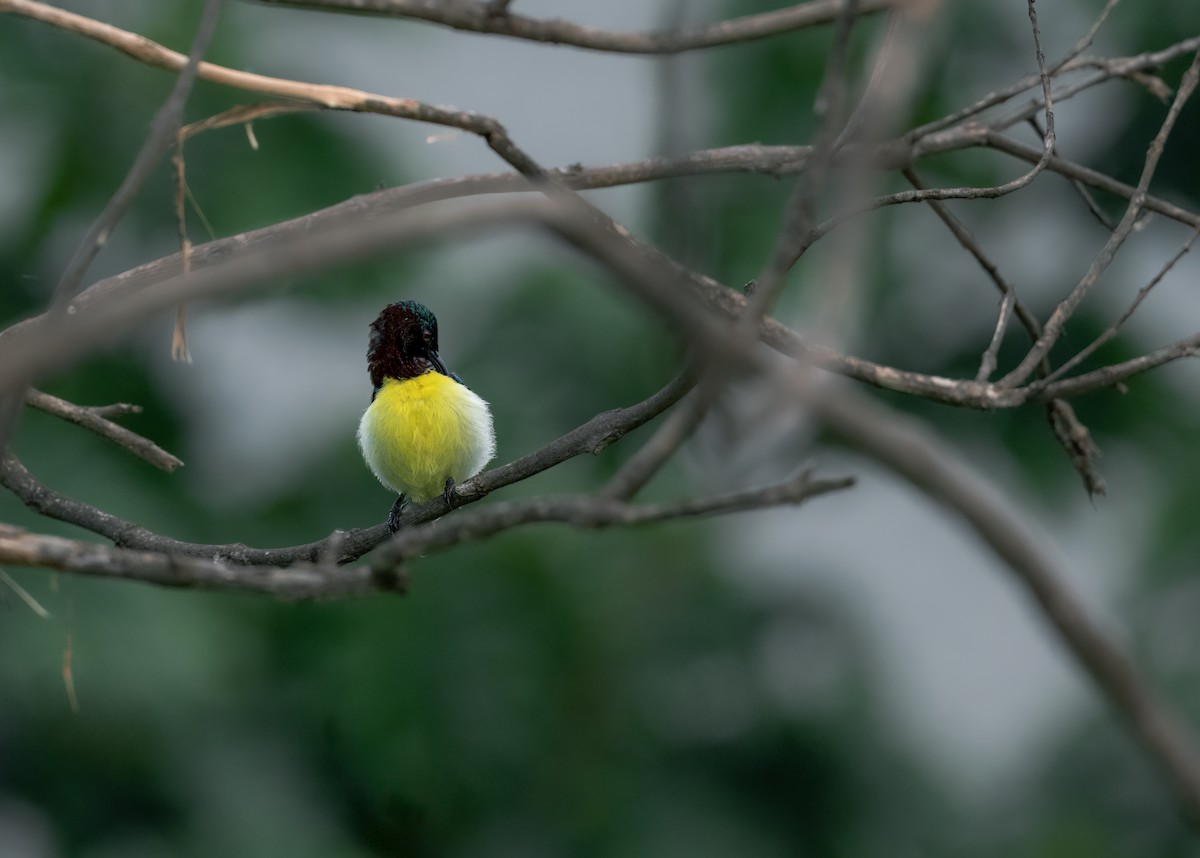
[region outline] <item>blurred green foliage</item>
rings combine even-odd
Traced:
[[[1189,842],[1161,787],[1115,726],[1096,715],[1068,724],[1022,784],[982,807],[955,796],[887,720],[876,654],[861,612],[818,590],[769,601],[736,584],[740,569],[720,569],[714,529],[684,524],[631,532],[579,533],[542,526],[421,560],[410,598],[305,606],[10,571],[55,614],[44,622],[8,593],[0,617],[0,854],[22,856],[689,856],[1156,856],[1189,854]],[[41,309],[70,249],[120,180],[171,80],[101,47],[33,22],[0,17],[0,103],[14,150],[35,149],[41,166],[29,201],[0,237],[0,324]],[[585,267],[551,257],[506,275],[490,302],[485,334],[457,347],[462,373],[492,391],[503,459],[515,458],[603,409],[640,400],[676,371],[680,346]],[[226,505],[183,476],[158,474],[88,434],[38,413],[23,415],[16,451],[46,484],[174,536],[279,545],[382,519],[388,501],[371,482],[348,435],[270,494]],[[254,159],[236,131],[201,136],[188,145],[191,188],[219,236],[251,229],[407,179],[346,129],[351,116],[308,114],[258,123],[255,131],[274,156]],[[1100,444],[1133,447],[1160,489],[1133,619],[1156,634],[1170,594],[1193,573],[1200,548],[1195,471],[1196,398],[1173,394],[1167,373],[1137,380],[1125,397],[1102,391],[1076,403]],[[712,145],[805,141],[830,30],[821,29],[720,51],[704,61]],[[790,184],[752,176],[697,181],[690,213],[655,207],[662,219],[693,216],[705,235],[690,259],[733,285],[753,277],[769,249]],[[127,424],[174,451],[194,443],[167,374],[147,368],[145,343],[130,343],[54,377],[45,388],[79,403],[139,402],[146,410]],[[1008,70],[997,86],[1029,70],[1028,44],[1008,43],[991,4],[945,5],[946,21],[932,31],[927,85],[906,124],[941,116],[977,97],[955,75],[972,60]],[[966,444],[1009,451],[1047,512],[1074,497],[1079,485],[1036,408],[980,416],[889,396]],[[906,332],[919,323],[908,284],[883,255],[869,266],[861,338],[876,360],[948,374],[971,374],[990,332],[990,303],[967,347],[946,346],[936,366]],[[281,286],[293,301],[374,309],[429,264],[420,251]],[[175,231],[164,164],[91,274],[97,278],[171,251]],[[1147,1],[1105,31],[1128,53],[1160,46],[1179,37],[1168,0]],[[1196,202],[1194,145],[1200,124],[1193,105],[1155,183],[1162,193]],[[627,443],[599,458],[570,463],[511,491],[512,495],[598,485],[627,454]],[[1148,95],[1098,161],[1114,170],[1139,161],[1163,111]],[[200,5],[192,0],[145,7],[144,33],[169,45],[186,44]],[[1013,166],[989,156],[940,159],[928,172],[938,182],[982,185]],[[211,58],[240,67],[253,66],[255,34],[226,28]],[[201,83],[187,108],[192,121],[240,102],[240,94]],[[77,530],[36,517],[2,496],[0,520],[79,538]],[[872,217],[878,246],[889,248],[903,219],[929,215],[899,208]],[[1069,342],[1082,345],[1109,324],[1106,312],[1078,316]],[[852,48],[860,61],[881,31],[878,19],[863,26]],[[651,492],[686,491],[689,476],[677,466]],[[1119,337],[1103,357],[1131,356],[1146,346]],[[71,711],[62,676],[67,654],[81,711]],[[1197,679],[1188,663],[1167,673],[1174,689]],[[1025,343],[1015,331],[1001,359],[1010,365]],[[400,48],[426,30],[394,24]],[[767,3],[725,3],[724,14],[751,13]],[[445,303],[469,284],[441,283]],[[1154,634],[1137,635],[1154,665]],[[563,316],[589,320],[586,326],[555,325]]]

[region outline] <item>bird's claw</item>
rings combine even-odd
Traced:
[[[400,519],[404,508],[407,504],[407,499],[405,495],[399,495],[390,510],[386,522],[386,524],[389,534],[395,534],[399,529],[401,524]]]

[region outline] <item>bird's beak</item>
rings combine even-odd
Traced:
[[[452,376],[440,357],[439,353],[435,350],[430,350],[427,355],[429,360],[437,371],[446,376]]]

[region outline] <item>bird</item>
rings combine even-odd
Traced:
[[[369,327],[367,366],[373,389],[371,400],[360,421],[356,439],[366,463],[382,485],[398,494],[387,519],[387,529],[394,534],[399,528],[399,518],[407,501],[422,503],[442,495],[449,512],[454,486],[478,474],[495,455],[496,446],[493,420],[488,404],[449,370],[439,356],[437,319],[431,310],[416,301],[406,300],[387,305]]]

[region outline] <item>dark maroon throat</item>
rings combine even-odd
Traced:
[[[436,366],[437,334],[437,320],[427,307],[412,301],[400,301],[385,307],[371,325],[367,354],[368,370],[374,389],[378,391],[387,377],[402,380],[418,377]]]
[[[368,352],[368,370],[373,387],[377,390],[382,386],[384,379],[391,378],[401,380],[414,378],[423,374],[433,368],[432,363],[424,356],[402,354],[396,342],[382,343]]]

